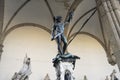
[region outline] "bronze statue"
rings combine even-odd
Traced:
[[[67,52],[65,53],[67,46],[68,46],[66,36],[65,38],[64,31],[65,26],[68,22],[69,24],[71,19],[72,19],[73,15],[73,11],[71,11],[68,16],[65,22],[62,22],[62,18],[63,17],[59,16],[54,17],[54,25],[52,31],[52,36],[51,40],[56,40],[57,42],[58,49],[58,53],[54,59],[53,60],[53,66],[55,67],[57,79],[55,80],[73,80],[75,79],[73,75],[73,71],[75,68],[76,59],[80,59],[81,58],[75,55],[73,55]],[[63,46],[62,44],[63,42]]]
[[[54,25],[52,31],[52,36],[51,40],[52,40],[56,39],[58,48],[58,51],[61,55],[64,54],[67,47],[67,41],[65,36],[64,35],[64,28],[67,23],[69,23],[72,18],[73,14],[73,12],[72,10],[69,14],[69,15],[66,21],[62,23],[62,18],[63,17],[59,16],[54,17]],[[63,46],[62,48],[61,42],[63,42]]]

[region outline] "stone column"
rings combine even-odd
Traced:
[[[119,12],[120,8],[120,5],[117,5],[120,3],[116,2],[116,0],[108,0],[106,1],[109,9],[114,23],[118,32],[119,37],[120,39],[120,10]]]
[[[119,42],[118,43],[119,49],[112,54],[115,56],[117,65],[118,65],[119,71],[120,69],[120,2],[119,4],[118,0],[109,0],[111,4],[113,11],[115,15],[116,21],[114,22],[117,22],[119,26],[116,26],[118,31],[119,37]]]
[[[106,2],[108,6],[112,19],[115,26],[116,30],[118,34],[119,35],[115,34],[115,36],[116,38],[117,36],[116,40],[118,45],[118,49],[115,49],[117,50],[112,53],[115,58],[115,60],[118,66],[118,67],[120,71],[120,12],[118,15],[118,10],[120,6],[116,3],[116,0],[107,0]],[[114,29],[113,26],[112,27],[111,25],[112,29]],[[115,33],[115,31],[113,32]],[[116,7],[116,5],[117,5],[117,6]]]
[[[120,17],[120,13],[118,13],[118,8],[119,10],[118,6],[115,5],[118,5],[114,2],[117,0],[107,0],[106,3],[108,7],[109,11],[110,12],[106,14],[110,15],[108,16],[111,17],[111,23],[115,24],[113,25],[115,26],[111,26],[112,29],[116,40],[118,49],[115,49],[117,50],[112,53],[113,55],[114,57],[115,55],[115,60],[118,66],[118,67],[120,71],[120,22],[119,21]],[[104,1],[104,3],[105,3],[105,2]],[[119,5],[119,7],[120,7],[120,6]],[[112,23],[112,21],[113,21],[113,22]]]
[[[118,49],[120,49],[120,40],[117,29],[116,30],[116,25],[114,24],[114,20],[111,14],[110,7],[109,9],[108,5],[106,1],[108,0],[102,0],[102,3],[107,17],[111,28],[112,28],[114,36],[115,36],[116,41],[118,44]]]
[[[3,51],[3,43],[2,45],[3,41],[3,32],[2,34],[3,27],[4,15],[4,1],[6,0],[0,0],[0,58],[1,60],[1,56]]]
[[[112,7],[115,13],[117,19],[119,23],[120,26],[120,2],[119,4],[120,1],[118,0],[110,0]]]
[[[114,42],[111,43],[114,43],[115,41],[116,44],[114,48],[114,50],[112,54],[110,54],[111,58],[113,55],[115,58],[115,60],[119,68],[120,71],[120,22],[119,18],[120,20],[119,16],[120,18],[120,13],[118,11],[119,8],[117,7],[120,7],[120,5],[118,6],[116,6],[117,2],[116,4],[116,0],[96,0],[97,6],[98,6],[99,14],[101,16],[100,19],[102,24],[107,24],[103,26],[103,28],[108,37],[106,37],[106,42],[107,40],[106,44],[106,48],[110,47],[108,46],[107,46],[109,42],[110,39],[111,41],[111,36],[107,34],[110,34],[113,33],[114,38]],[[108,24],[105,23],[107,22],[102,21],[102,17],[106,18],[107,21],[108,19]],[[109,33],[111,32],[106,32],[105,27],[106,27],[109,26],[107,29],[109,29],[113,32]],[[102,9],[99,8],[101,5],[102,7]],[[107,52],[112,52],[110,51],[105,51]],[[106,50],[108,50],[107,48]],[[110,53],[106,53],[108,54]]]
[[[120,72],[120,50],[119,50],[113,53],[116,59],[116,62],[118,66]]]
[[[4,0],[0,0],[0,33],[2,33],[3,25],[4,12]]]

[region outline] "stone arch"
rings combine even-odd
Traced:
[[[21,24],[17,24],[12,27],[5,32],[4,35],[3,39],[5,40],[6,36],[11,32],[16,29],[22,27],[29,26],[32,27],[30,26],[34,27],[37,27],[44,30],[49,33],[51,33],[51,30],[46,27],[39,24],[33,23],[19,23]]]
[[[10,66],[10,67],[9,67],[7,67],[7,69],[11,69],[9,68],[15,66],[17,68],[13,70],[11,70],[7,72],[3,73],[0,73],[4,75],[4,73],[6,78],[6,73],[12,74],[9,76],[7,76],[9,80],[13,75],[13,72],[19,71],[22,66],[21,64],[23,61],[26,53],[27,54],[29,58],[30,56],[32,63],[31,62],[32,69],[33,74],[34,72],[36,73],[31,75],[33,75],[33,76],[37,74],[37,76],[34,77],[37,78],[37,79],[43,77],[45,76],[43,75],[47,73],[49,74],[49,72],[52,71],[53,73],[54,69],[51,69],[50,68],[53,66],[48,66],[51,67],[47,70],[43,72],[43,71],[39,78],[39,73],[42,69],[42,67],[40,70],[40,66],[44,64],[51,63],[48,65],[52,65],[52,63],[48,62],[52,60],[53,59],[49,56],[46,57],[46,54],[50,54],[48,53],[46,51],[50,52],[51,48],[50,48],[46,50],[45,50],[43,50],[47,47],[51,45],[51,43],[55,43],[49,40],[50,36],[50,34],[43,29],[41,28],[30,26],[31,27],[27,26],[24,26],[26,27],[21,27],[17,28],[14,30],[10,32],[11,33],[7,35],[3,44],[4,44],[4,51],[2,57],[1,64],[2,62],[4,67],[4,61],[11,62]],[[52,47],[53,51],[52,49],[53,52],[55,48]],[[45,61],[46,61],[45,63],[41,63]],[[19,45],[16,45],[16,41],[17,42],[17,44]],[[45,43],[43,42],[41,41],[45,41]],[[49,44],[47,43],[52,42]],[[7,58],[5,61],[6,56]],[[18,40],[19,40],[18,43],[17,40]],[[50,71],[48,71],[49,70],[50,69],[51,70]],[[10,51],[13,50],[15,51]],[[57,53],[52,53],[55,54]],[[37,69],[36,67],[37,64]],[[44,51],[46,52],[44,52],[42,51]],[[18,59],[18,63],[17,61]],[[47,41],[49,42],[46,42]],[[41,44],[42,43],[44,44]],[[39,47],[40,46],[42,47]]]
[[[106,47],[103,41],[102,41],[96,36],[90,33],[86,32],[79,32],[78,35],[83,34],[87,35],[93,38],[98,41],[98,42],[103,48],[106,54],[109,64],[114,65],[116,64],[114,57],[113,59],[112,57],[106,48]],[[77,33],[73,33],[69,38],[68,40],[69,40]],[[69,44],[69,41],[68,42]]]
[[[104,48],[105,51],[106,51],[104,43],[96,36],[90,33],[87,32],[80,32],[78,33],[79,36],[80,34],[84,34],[89,36],[95,39],[96,40],[101,44],[102,47]],[[73,33],[69,38],[68,40],[70,40],[76,33]],[[70,42],[68,41],[68,42]],[[107,53],[107,52],[106,53]]]

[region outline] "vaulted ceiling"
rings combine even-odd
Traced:
[[[3,30],[6,34],[6,35],[13,30],[19,27],[29,26],[38,27],[39,27],[49,32],[50,33],[53,23],[53,16],[58,16],[58,15],[63,17],[65,21],[67,15],[69,11],[74,10],[74,15],[72,20],[68,26],[66,27],[68,27],[66,31],[67,34],[66,35],[70,34],[69,36],[73,35],[74,33],[78,32],[78,31],[82,26],[87,19],[92,15],[96,8],[96,4],[95,0],[5,0],[4,15],[4,19]],[[94,15],[92,16],[81,30],[80,32],[83,33],[88,34],[95,37],[100,41],[103,42],[103,39],[100,24],[98,16],[98,12],[96,11]]]

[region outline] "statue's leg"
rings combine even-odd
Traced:
[[[61,40],[62,40],[64,45],[63,46],[63,55],[65,53],[67,46],[67,41],[65,36],[64,35],[63,33],[61,36]]]
[[[63,54],[61,48],[61,36],[59,36],[56,38],[58,49],[59,53],[62,54]]]

